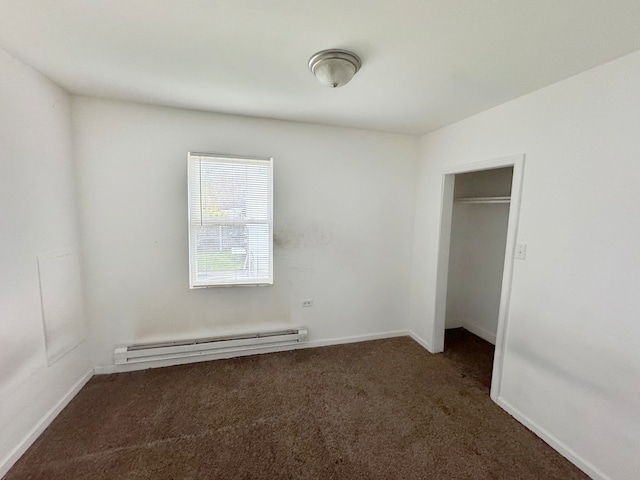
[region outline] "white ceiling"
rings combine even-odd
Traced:
[[[640,0],[166,0],[0,0],[0,46],[40,71],[72,93],[212,111],[414,134],[430,131],[628,53],[640,49]],[[308,70],[307,61],[314,52],[328,48],[352,49],[363,59],[363,67],[349,85],[335,90],[322,87]]]

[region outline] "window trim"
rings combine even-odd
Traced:
[[[273,185],[274,181],[273,168],[273,157],[260,157],[244,155],[225,154],[194,152],[187,152],[187,195],[188,199],[187,210],[188,238],[189,290],[197,290],[205,288],[232,287],[255,286],[268,286],[273,285],[273,272],[274,268],[273,261],[273,238],[274,234],[273,219]],[[190,175],[191,162],[196,160],[192,157],[207,157],[231,161],[228,163],[241,163],[242,160],[251,161],[258,161],[268,163],[270,179],[268,193],[268,198],[270,217],[265,223],[269,225],[270,234],[269,237],[269,278],[263,282],[249,281],[245,282],[239,281],[235,281],[231,283],[209,284],[202,285],[194,284],[192,255],[194,252],[193,246],[191,213],[192,209],[192,201]],[[236,223],[245,224],[248,222],[236,221],[231,220],[225,223]]]

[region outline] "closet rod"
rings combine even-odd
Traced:
[[[510,196],[497,196],[495,197],[467,197],[459,198],[455,199],[456,202],[463,203],[469,203],[478,204],[480,203],[487,204],[510,203]]]

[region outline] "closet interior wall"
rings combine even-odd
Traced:
[[[495,345],[503,274],[513,169],[509,167],[461,174],[456,175],[452,219],[447,296],[446,329],[462,327]]]

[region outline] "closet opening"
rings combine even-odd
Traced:
[[[436,295],[436,320],[434,324],[434,342],[436,351],[442,351],[460,370],[462,375],[469,377],[491,390],[491,396],[495,401],[499,394],[502,360],[514,255],[521,182],[524,158],[520,155],[483,163],[457,167],[444,174],[440,241]]]
[[[452,214],[445,324],[445,338],[444,351],[460,369],[463,374],[479,382],[489,390],[493,364],[494,348],[496,340],[510,203],[513,166],[494,169],[455,174],[454,179],[454,194]]]

